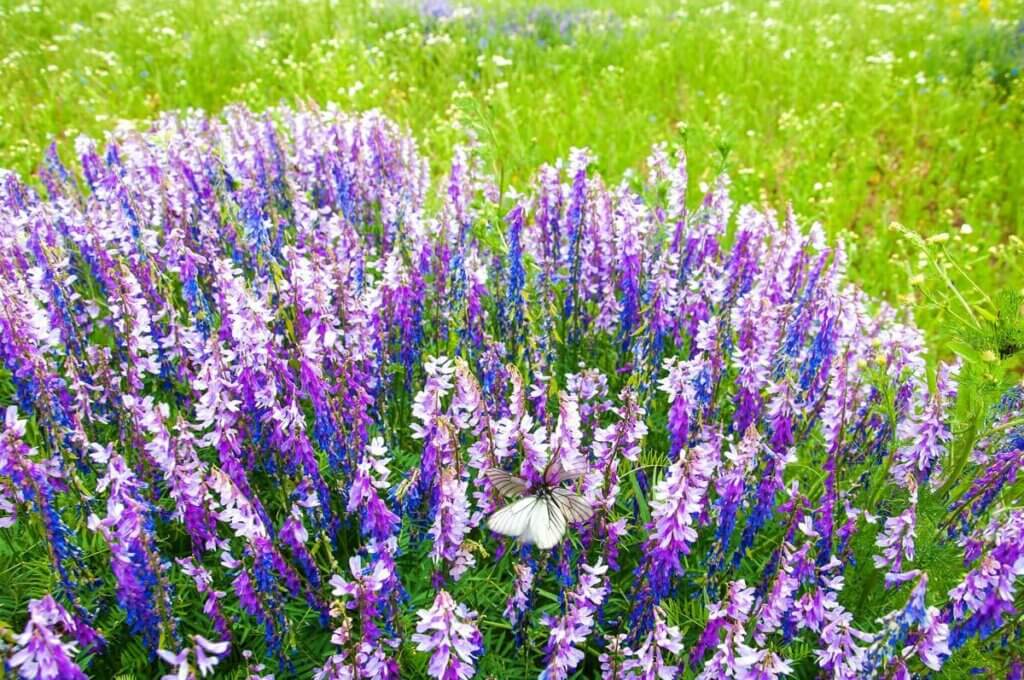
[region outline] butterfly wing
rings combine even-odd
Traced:
[[[534,509],[540,502],[535,496],[528,496],[508,505],[492,514],[487,521],[488,528],[497,533],[507,536],[521,538],[529,529],[529,525]]]
[[[535,505],[530,509],[527,529],[520,538],[525,543],[531,543],[540,549],[547,550],[552,548],[562,540],[566,530],[566,520],[556,502],[550,497],[538,498]]]
[[[555,503],[567,522],[572,523],[584,522],[591,518],[594,513],[593,509],[583,496],[565,488],[557,488],[552,491],[552,501]]]
[[[543,481],[546,486],[553,487],[565,481],[574,480],[580,477],[584,474],[582,470],[566,470],[563,465],[560,457],[554,457],[549,462],[544,471],[543,476]]]
[[[505,471],[498,468],[489,468],[484,473],[485,476],[500,494],[508,498],[518,498],[526,491],[527,485],[526,481]]]

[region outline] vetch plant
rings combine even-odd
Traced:
[[[792,213],[733,204],[724,174],[703,197],[691,197],[684,153],[657,145],[641,171],[615,182],[597,172],[592,154],[579,148],[516,190],[498,185],[471,145],[460,149],[437,185],[413,140],[380,114],[280,107],[259,115],[236,106],[217,118],[197,112],[160,118],[147,133],[115,133],[103,144],[79,138],[73,164],[53,149],[32,185],[9,173],[0,178],[0,390],[5,416],[0,434],[0,539],[17,550],[19,575],[0,589],[1,617],[23,631],[5,647],[5,670],[27,678],[138,675],[354,678],[436,677],[651,678],[899,677],[964,673],[981,664],[1009,673],[1020,667],[1022,547],[1020,387],[984,402],[1013,372],[985,377],[986,391],[976,389],[981,357],[934,364],[909,312],[870,298],[847,275],[846,247]]]
[[[474,659],[481,649],[482,637],[473,622],[477,614],[456,603],[446,591],[440,590],[430,610],[419,610],[418,615],[420,620],[416,627],[417,633],[410,638],[417,646],[417,651],[433,653],[428,668],[429,675],[440,680],[464,680],[474,675]]]

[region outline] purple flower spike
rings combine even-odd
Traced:
[[[442,472],[439,493],[440,498],[434,520],[429,532],[433,542],[430,552],[431,557],[435,564],[445,561],[453,565],[452,572],[453,577],[457,578],[473,563],[464,561],[455,565],[462,552],[462,545],[469,528],[469,502],[467,494],[467,482],[458,478],[453,468],[449,468]],[[470,554],[464,553],[465,559],[473,560]]]
[[[680,667],[669,662],[670,659],[679,655],[683,649],[681,633],[677,627],[668,625],[665,620],[666,616],[661,607],[654,607],[654,627],[637,650],[627,648],[623,651],[626,658],[622,665],[623,677],[639,680],[673,680],[680,674]]]
[[[507,601],[504,615],[509,620],[513,627],[517,627],[527,617],[535,576],[534,572],[529,565],[521,563],[515,564],[516,577],[514,591]]]
[[[540,677],[544,680],[566,680],[584,658],[582,647],[594,629],[596,613],[608,594],[609,588],[606,577],[607,567],[600,560],[592,566],[583,564],[583,572],[576,587],[565,595],[564,613],[556,618],[545,614],[541,622],[550,630],[546,647],[546,666]]]
[[[874,565],[880,569],[886,568],[885,582],[888,587],[904,582],[909,579],[904,572],[904,560],[913,562],[915,553],[917,498],[916,487],[912,492],[910,506],[900,514],[886,520],[884,529],[876,540],[876,546],[882,549],[882,554],[874,556]]]
[[[683,573],[680,556],[690,554],[690,547],[697,538],[696,525],[698,517],[705,510],[706,496],[712,476],[720,463],[720,439],[715,432],[706,432],[703,441],[681,454],[678,460],[671,465],[665,477],[655,489],[651,512],[652,517],[651,530],[647,552],[649,563],[649,577],[656,593],[663,597],[668,594],[672,578]]]
[[[347,509],[349,513],[360,512],[362,519],[362,532],[378,540],[385,540],[393,534],[400,522],[399,518],[390,508],[387,503],[381,496],[381,492],[389,488],[389,474],[387,450],[381,437],[375,437],[371,441],[357,467],[349,493]]]
[[[909,488],[911,477],[921,483],[930,482],[934,485],[938,482],[941,474],[940,464],[946,448],[952,437],[946,408],[956,399],[956,367],[941,365],[938,374],[936,392],[917,406],[916,412],[901,421],[897,432],[899,439],[907,441],[907,445],[897,451],[894,464],[891,471],[893,478]]]
[[[82,638],[82,632],[67,611],[48,595],[39,600],[31,600],[28,606],[29,619],[24,630],[15,640],[15,650],[9,661],[10,666],[23,678],[30,680],[86,680],[86,676],[73,660],[77,649],[76,640],[66,641],[61,637],[68,636],[78,639]]]
[[[980,533],[978,540],[983,549],[973,567],[949,593],[950,601],[946,614],[951,627],[950,646],[954,651],[975,635],[984,638],[1001,626],[1006,617],[1016,613],[1015,599],[1018,579],[1024,575],[1024,510],[1015,509],[994,518]]]
[[[427,672],[431,677],[440,680],[466,680],[475,674],[474,662],[482,649],[482,638],[475,624],[477,614],[467,609],[464,605],[456,603],[446,591],[440,589],[430,610],[418,610],[419,621],[416,626],[417,633],[410,638],[416,643],[418,651],[432,653]]]

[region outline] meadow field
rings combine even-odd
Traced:
[[[946,328],[941,291],[915,290],[911,281],[926,267],[917,250],[888,228],[895,221],[926,237],[942,238],[952,257],[985,291],[1022,286],[1024,143],[1019,75],[1024,57],[1021,2],[670,2],[643,0],[572,3],[485,2],[468,11],[450,2],[146,2],[57,2],[8,3],[3,10],[0,110],[0,166],[31,173],[51,140],[68,142],[83,132],[99,138],[119,124],[144,124],[162,111],[195,108],[213,112],[238,101],[260,110],[279,103],[334,102],[345,111],[378,108],[415,134],[436,173],[445,169],[453,147],[472,132],[482,140],[494,170],[510,187],[523,186],[538,166],[565,157],[573,146],[592,149],[601,172],[614,179],[636,164],[656,141],[685,144],[695,188],[728,169],[737,201],[792,208],[849,242],[860,283],[870,292],[919,307],[918,321],[931,331]]]
[[[0,677],[104,677],[529,678],[1024,677],[1024,374],[1024,1],[609,0],[605,2],[397,0],[5,0],[0,3],[0,409]],[[526,524],[494,518],[525,502]],[[532,526],[529,502],[556,519]]]

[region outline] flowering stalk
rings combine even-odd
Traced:
[[[20,677],[32,680],[85,680],[86,676],[74,661],[74,657],[80,645],[86,650],[94,649],[103,639],[90,627],[74,620],[68,612],[49,595],[41,599],[31,600],[28,606],[29,618],[24,630],[15,639],[15,649],[9,660],[10,666],[15,669]],[[72,641],[65,641],[64,636],[73,637]]]
[[[434,542],[429,553],[436,566],[443,560],[449,563],[454,563],[460,555],[461,548],[469,527],[469,501],[467,495],[467,482],[459,479],[453,468],[448,468],[442,474],[439,492],[440,497],[433,524],[429,532]],[[457,579],[469,565],[464,562],[453,567],[452,576]]]
[[[876,540],[876,546],[882,549],[882,554],[873,557],[876,568],[886,569],[885,584],[889,587],[913,578],[908,571],[904,570],[904,560],[913,562],[915,554],[916,520],[917,510],[917,492],[915,488],[912,492],[910,505],[900,514],[886,520],[884,529]]]
[[[672,578],[682,574],[684,570],[679,557],[689,554],[691,546],[697,538],[695,525],[700,514],[705,510],[706,496],[711,478],[719,463],[721,440],[715,432],[709,431],[704,434],[704,439],[670,466],[666,478],[656,487],[652,504],[651,534],[648,540],[646,574],[658,598],[667,596],[670,591]]]
[[[1017,613],[1015,601],[1016,580],[1024,575],[1024,510],[1010,510],[1001,517],[995,517],[968,546],[966,561],[975,563],[973,567],[949,593],[950,600],[944,613],[945,619],[950,625],[950,648],[956,650],[974,636],[985,638],[1002,625],[1006,617]]]
[[[380,494],[390,487],[387,451],[382,437],[374,437],[355,470],[352,485],[349,491],[347,509],[349,513],[359,513],[361,517],[361,532],[379,540],[385,540],[394,533],[400,521]]]
[[[98,462],[106,463],[106,473],[97,486],[97,492],[109,491],[106,517],[89,516],[89,528],[105,537],[111,552],[111,568],[118,584],[118,601],[128,616],[128,623],[133,632],[141,636],[152,654],[156,653],[164,636],[173,634],[174,622],[171,616],[171,591],[165,575],[166,566],[160,560],[154,534],[155,530],[152,506],[141,497],[142,484],[128,468],[122,456],[101,451],[96,454]]]
[[[679,667],[670,663],[667,659],[678,655],[683,651],[682,636],[678,628],[667,624],[665,612],[659,607],[654,607],[654,628],[636,650],[627,648],[624,650],[625,660],[621,668],[624,673],[623,678],[632,678],[638,680],[671,680],[677,677],[680,671]]]
[[[52,563],[60,579],[62,594],[72,602],[77,602],[78,586],[75,574],[82,561],[82,552],[72,540],[74,534],[63,519],[57,506],[58,493],[66,488],[63,472],[55,460],[36,460],[37,452],[26,443],[26,421],[18,418],[17,407],[11,405],[5,410],[4,429],[0,437],[0,474],[4,481],[0,486],[0,509],[5,512],[0,525],[10,527],[18,520],[18,506],[33,505],[42,523]],[[76,609],[76,617],[83,625],[89,621]]]
[[[599,560],[593,566],[584,564],[578,584],[573,590],[566,593],[563,614],[557,617],[546,615],[542,616],[542,624],[550,630],[545,649],[546,665],[541,677],[545,680],[566,680],[585,657],[581,648],[595,627],[595,615],[607,596],[609,589],[605,575],[608,567]]]
[[[439,590],[430,610],[420,610],[416,613],[419,618],[416,628],[417,632],[410,638],[417,646],[418,651],[431,653],[431,658],[427,669],[430,677],[440,680],[466,680],[475,674],[474,660],[482,649],[482,637],[474,622],[478,614],[469,610],[463,605],[456,603],[445,590]]]

